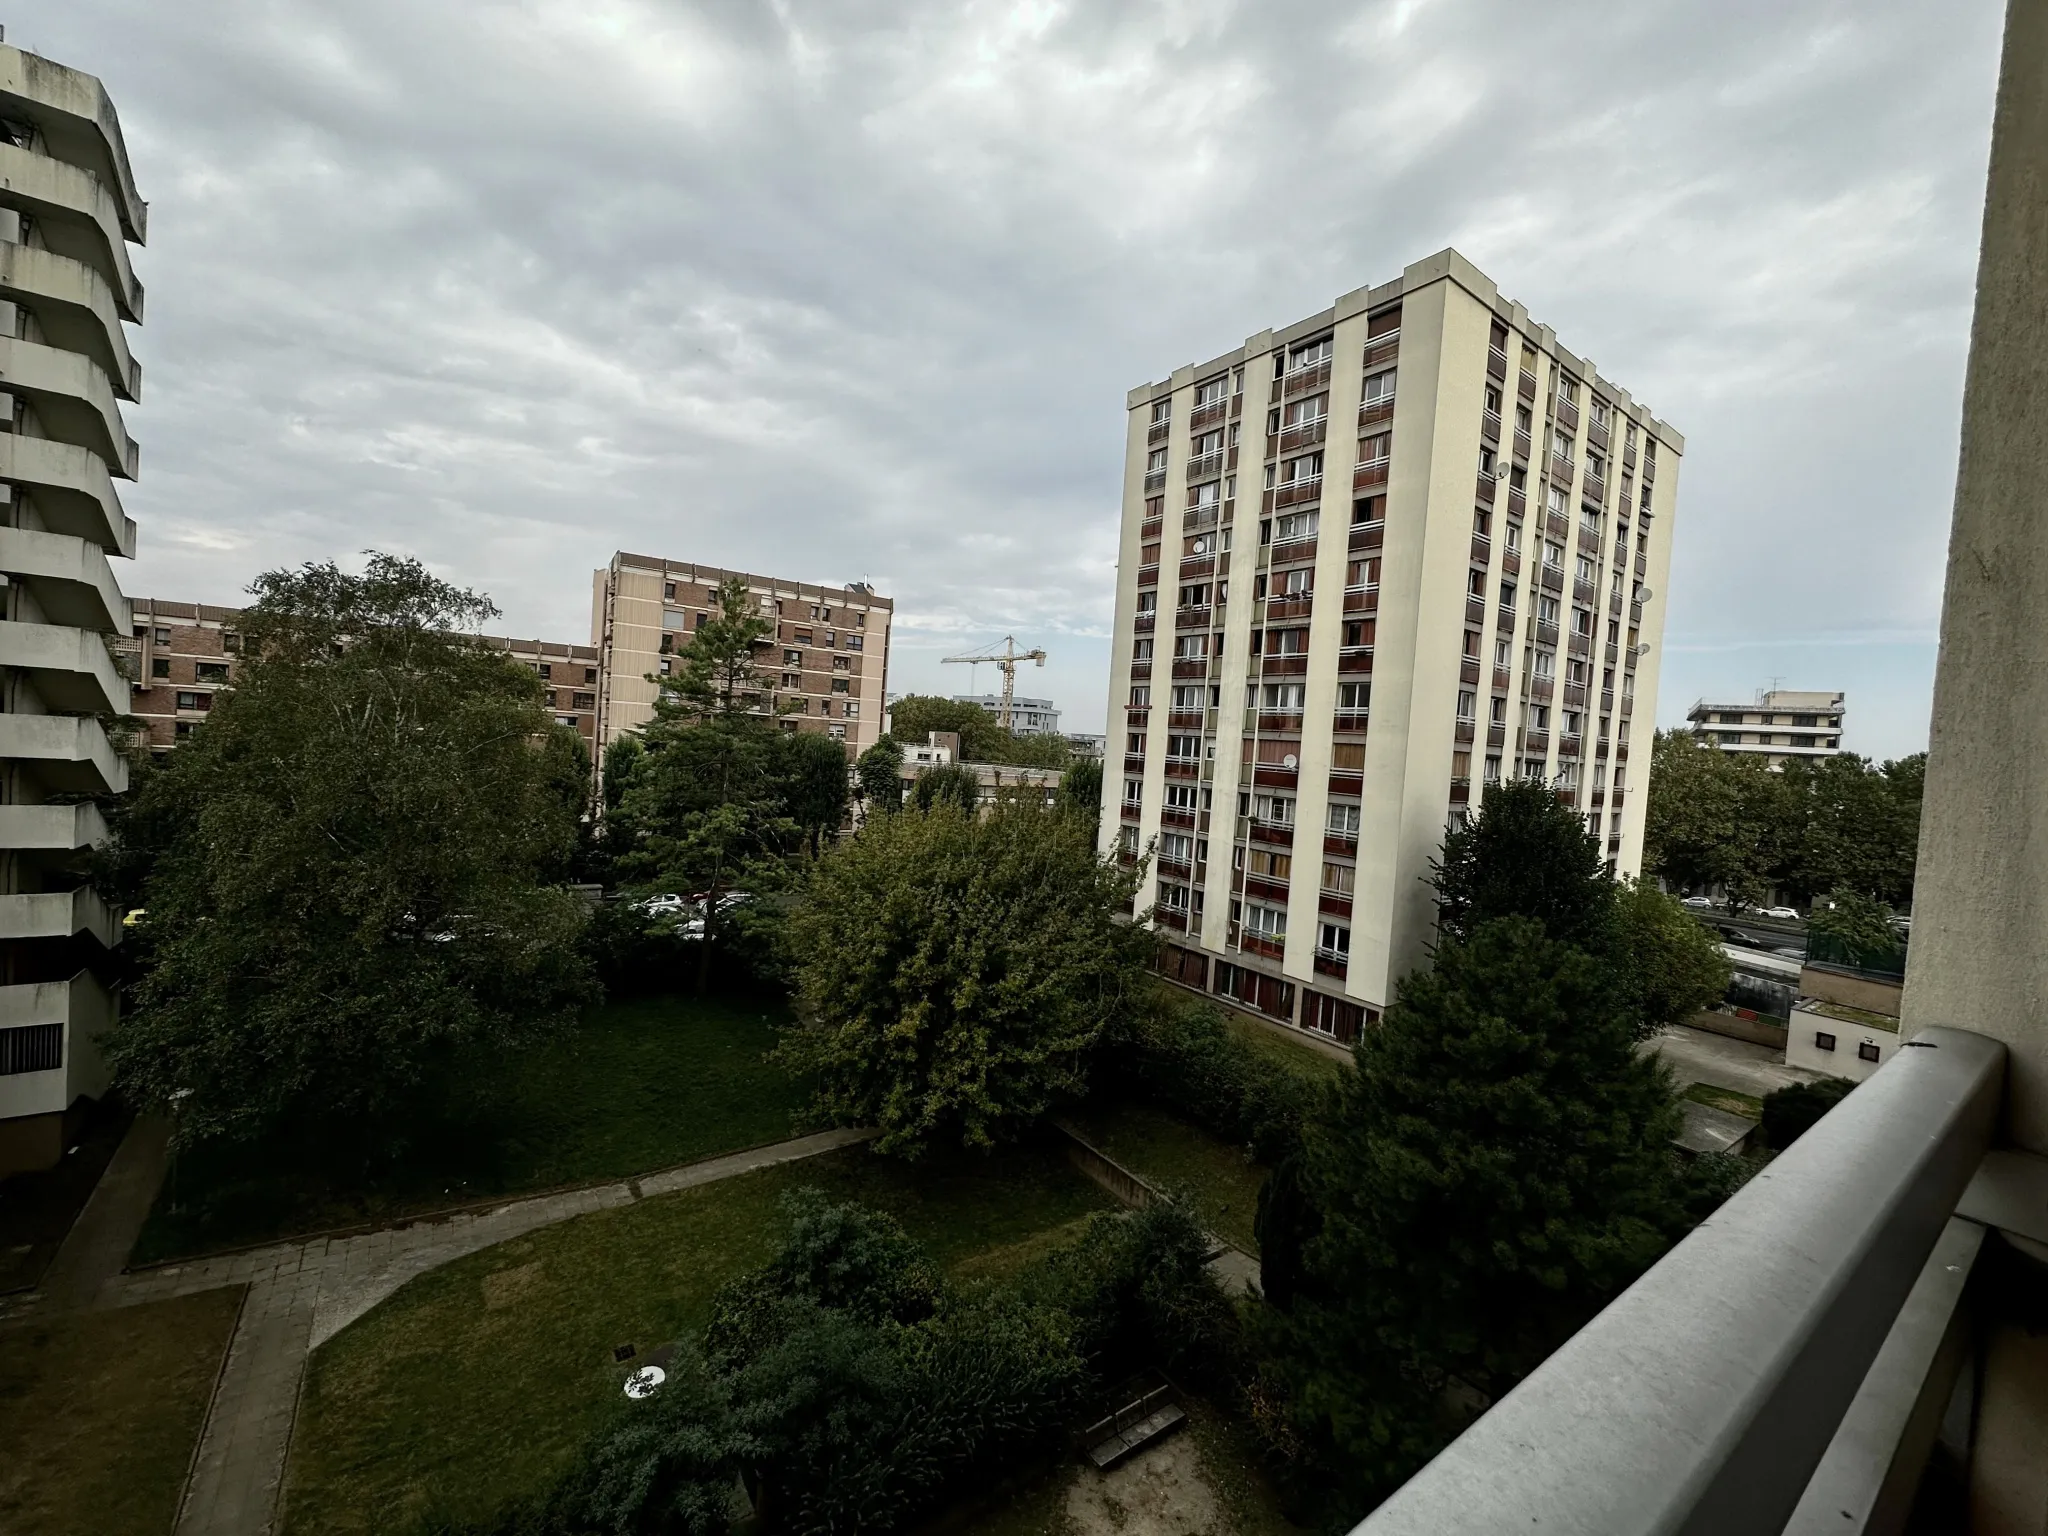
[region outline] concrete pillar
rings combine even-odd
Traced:
[[[2011,0],[1999,81],[1934,700],[1903,1033],[1946,1024],[1992,1035],[2010,1047],[2010,1074],[2004,1136],[2010,1146],[2048,1155],[2048,0]]]

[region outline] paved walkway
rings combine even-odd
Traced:
[[[134,1121],[40,1281],[35,1305],[43,1311],[80,1310],[93,1306],[103,1288],[121,1273],[165,1176],[169,1137],[169,1123],[150,1117]]]
[[[1825,1075],[1786,1065],[1778,1049],[1680,1026],[1665,1030],[1645,1046],[1656,1050],[1677,1074],[1681,1084],[1702,1083],[1759,1097],[1786,1086],[1814,1081]]]

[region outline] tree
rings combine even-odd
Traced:
[[[1356,1072],[1341,1082],[1305,1137],[1301,1178],[1315,1217],[1307,1226],[1291,1310],[1273,1320],[1274,1366],[1287,1387],[1295,1425],[1362,1501],[1385,1493],[1455,1432],[1454,1386],[1496,1398],[1660,1254],[1668,1240],[1674,1173],[1668,1142],[1679,1120],[1666,1070],[1636,1052],[1634,1020],[1617,1002],[1602,964],[1522,916],[1491,919],[1440,945],[1433,969],[1404,978],[1395,1005],[1354,1046]]]
[[[1894,915],[1889,907],[1856,891],[1838,888],[1831,896],[1828,907],[1816,907],[1809,920],[1809,934],[1813,957],[1854,965],[1895,965],[1904,946],[1893,924]]]
[[[1854,1082],[1844,1078],[1823,1078],[1816,1082],[1787,1085],[1765,1096],[1762,1107],[1762,1130],[1770,1148],[1784,1151],[1857,1086]]]
[[[870,816],[891,814],[900,809],[903,803],[900,769],[903,759],[903,749],[892,736],[885,735],[857,758],[855,770],[861,797]]]
[[[1449,939],[1464,939],[1495,917],[1521,916],[1536,920],[1550,938],[1603,954],[1611,944],[1614,887],[1595,839],[1588,835],[1582,819],[1541,780],[1523,779],[1487,784],[1479,813],[1464,827],[1448,833],[1432,880],[1439,900],[1439,931]]]
[[[783,761],[779,769],[789,816],[807,836],[813,857],[821,851],[823,839],[836,833],[844,820],[851,795],[848,760],[843,744],[826,735],[807,731],[789,731],[781,737]]]
[[[1058,792],[1058,804],[1064,810],[1085,822],[1092,841],[1098,828],[1104,775],[1102,759],[1097,758],[1075,758],[1063,773]]]
[[[559,885],[575,847],[583,788],[574,771],[578,743],[549,718],[535,674],[463,632],[496,613],[488,600],[435,579],[417,562],[374,553],[360,577],[324,563],[260,576],[240,620],[245,646],[235,690],[222,694],[206,724],[147,780],[122,836],[138,841],[154,963],[107,1046],[125,1095],[155,1110],[176,1105],[181,1138],[248,1138],[282,1125],[389,1146],[399,1110],[463,1048],[513,1049],[569,1025],[590,987],[576,947],[585,905]]]
[[[787,1033],[776,1054],[792,1069],[817,1080],[816,1111],[825,1119],[880,1127],[878,1150],[912,1156],[941,1145],[983,1149],[1018,1133],[1062,1097],[1083,1090],[1088,1048],[1142,998],[1153,939],[1122,916],[1136,889],[1136,875],[1102,859],[1073,821],[1016,803],[977,816],[947,805],[875,819],[820,860],[790,924],[804,1023]]]
[[[1689,1022],[1695,1014],[1723,997],[1732,971],[1726,956],[1712,936],[1678,901],[1646,883],[1631,880],[1620,885],[1616,901],[1617,937],[1626,981],[1628,1002],[1643,1039],[1666,1027]]]
[[[1063,738],[1050,735],[1018,735],[1000,725],[996,717],[980,705],[924,695],[906,695],[891,707],[891,733],[899,739],[922,744],[931,731],[951,732],[960,735],[962,761],[1062,769],[1072,754]]]
[[[972,768],[963,764],[947,764],[921,772],[911,786],[910,802],[916,809],[928,811],[935,805],[946,804],[971,813],[980,805],[980,779]]]

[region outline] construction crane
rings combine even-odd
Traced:
[[[991,647],[981,653],[943,658],[944,664],[966,664],[973,666],[990,661],[998,666],[1004,677],[998,721],[1005,730],[1011,729],[1015,678],[1018,663],[1031,660],[1041,669],[1045,664],[1048,654],[1042,649],[1019,651],[1013,636],[1006,636],[1000,650]]]

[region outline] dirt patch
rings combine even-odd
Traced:
[[[1084,1467],[1066,1492],[1065,1513],[1072,1536],[1229,1536],[1230,1523],[1204,1472],[1194,1438],[1182,1432],[1104,1474]]]

